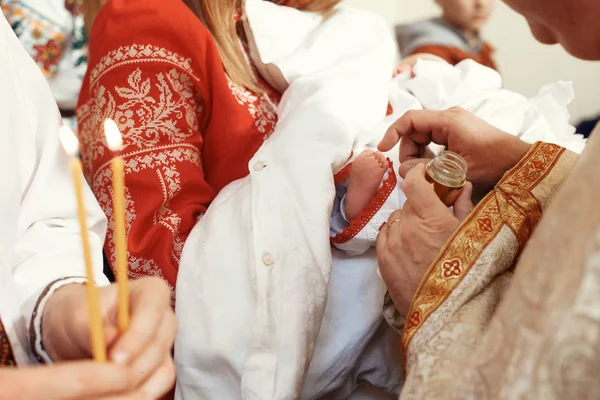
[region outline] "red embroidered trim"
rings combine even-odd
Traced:
[[[337,244],[342,244],[347,242],[356,236],[369,222],[380,209],[390,196],[397,184],[397,178],[394,170],[392,161],[388,157],[389,167],[389,175],[370,202],[356,218],[340,233],[331,239],[331,242]],[[343,169],[335,176],[336,184],[338,184],[338,175],[343,174],[349,176],[351,163]],[[349,171],[345,172],[347,168]]]
[[[335,174],[334,175],[334,182],[336,186],[345,181],[349,178],[350,173],[352,164],[352,162],[350,162],[343,168]],[[354,151],[352,151],[348,159],[349,161],[354,155]]]
[[[352,163],[348,164],[344,168],[334,175],[334,182],[336,186],[340,184],[348,179],[350,175]]]

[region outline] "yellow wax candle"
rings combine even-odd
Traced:
[[[128,269],[127,244],[127,239],[125,217],[125,197],[124,174],[124,163],[122,157],[116,156],[112,160],[111,165],[112,169],[113,203],[113,212],[115,229],[114,236],[116,260],[115,259],[116,275],[116,279],[118,291],[118,323],[121,334],[128,328],[130,319],[129,308]],[[104,124],[105,134],[109,148],[114,152],[119,151],[122,145],[122,138],[118,128],[113,120],[107,119]]]
[[[93,267],[93,263],[88,235],[87,218],[83,195],[82,171],[81,162],[73,156],[77,151],[78,145],[77,140],[72,131],[66,127],[62,127],[60,132],[61,140],[65,149],[72,157],[69,164],[72,175],[76,197],[77,204],[78,220],[80,225],[84,260],[87,281],[86,286],[86,291],[90,324],[90,335],[92,352],[94,360],[98,362],[106,362],[107,358],[106,346],[98,290],[94,280]]]

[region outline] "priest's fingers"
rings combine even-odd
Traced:
[[[389,259],[395,251],[389,247],[394,245],[393,234],[391,230],[393,226],[400,223],[402,220],[403,209],[400,209],[393,212],[388,219],[388,221],[381,226],[376,242],[376,250],[380,268],[385,269],[388,265],[390,260]]]
[[[416,143],[425,146],[432,142],[442,145],[447,145],[448,134],[449,132],[448,126],[454,123],[445,111],[425,110],[411,110],[406,113],[391,125],[378,146],[379,151],[389,151],[396,145],[401,138],[408,137]]]
[[[399,151],[399,159],[400,163],[404,163],[416,159],[433,159],[435,155],[431,149],[427,146],[419,143],[409,137],[402,137],[400,146]]]
[[[421,163],[417,165],[408,172],[406,178],[402,184],[402,188],[407,199],[407,203],[414,212],[422,219],[426,219],[437,213],[447,213],[448,209],[436,194],[431,184],[425,179],[425,165]]]
[[[399,175],[404,179],[406,179],[406,177],[409,171],[415,167],[420,164],[426,164],[430,162],[431,160],[426,158],[423,158],[419,159],[415,159],[407,161],[401,164],[399,168]]]
[[[473,189],[473,185],[469,182],[467,182],[461,191],[453,207],[454,213],[457,219],[462,222],[467,218],[469,214],[473,211],[474,207],[472,200]]]
[[[387,223],[384,223],[380,228],[379,233],[376,240],[376,251],[381,265],[381,258],[384,253],[385,250],[387,245],[387,239],[389,232],[389,227]]]
[[[383,253],[387,246],[388,242],[388,238],[390,234],[390,230],[391,226],[401,221],[402,209],[398,209],[391,213],[389,217],[387,222],[383,224],[380,228],[376,243],[376,248],[378,255]]]

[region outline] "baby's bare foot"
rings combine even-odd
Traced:
[[[350,222],[358,217],[358,216],[369,203],[375,194],[388,167],[388,163],[385,157],[382,153],[371,150],[365,150],[352,162],[348,189],[346,194],[345,207],[346,217]]]

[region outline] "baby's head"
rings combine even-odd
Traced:
[[[443,10],[443,16],[446,21],[458,28],[470,31],[478,31],[484,23],[488,20],[494,7],[496,0],[435,0]]]

